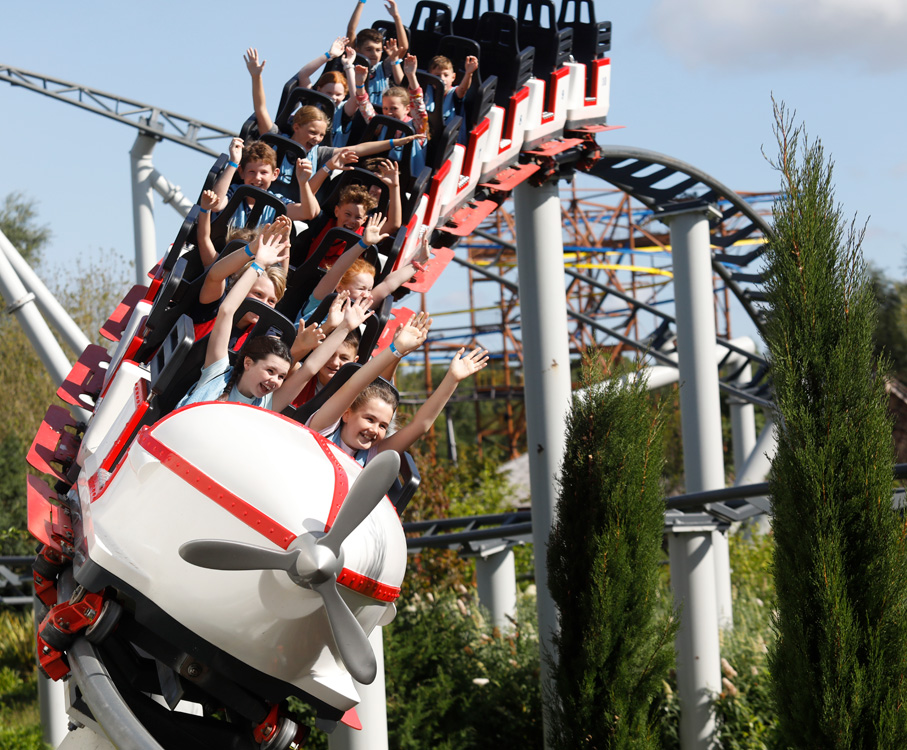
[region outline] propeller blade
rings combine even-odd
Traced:
[[[388,450],[379,454],[366,465],[350,489],[331,528],[326,535],[318,540],[319,545],[326,546],[339,558],[342,543],[350,533],[363,522],[385,495],[398,475],[400,466],[400,456],[396,451]]]
[[[250,570],[273,569],[295,573],[296,551],[275,550],[236,541],[209,539],[199,539],[184,543],[179,549],[179,554],[185,561],[200,567],[219,570]]]
[[[311,588],[321,595],[334,639],[343,662],[347,670],[354,679],[363,684],[371,684],[377,675],[377,663],[375,655],[367,636],[337,589],[335,580],[331,578],[321,583],[313,584]]]

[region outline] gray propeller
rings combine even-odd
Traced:
[[[202,567],[220,570],[258,570],[265,569],[284,570],[297,585],[316,591],[322,598],[332,633],[342,660],[351,676],[362,684],[370,684],[377,674],[377,663],[367,636],[336,588],[336,579],[343,567],[343,554],[341,546],[348,535],[363,522],[384,496],[399,473],[400,457],[392,450],[380,454],[367,464],[350,489],[329,531],[323,536],[317,537],[309,533],[298,536],[286,550],[270,549],[237,541],[206,539],[188,541],[179,548],[179,555],[189,563]]]

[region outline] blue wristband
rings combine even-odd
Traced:
[[[330,54],[329,52],[325,52],[324,54],[327,60],[331,60],[332,59]]]
[[[399,359],[403,359],[404,353],[400,352],[395,346],[394,342],[392,341],[389,347],[389,349],[393,356]]]
[[[357,244],[361,245],[364,249],[367,249],[369,246],[361,239],[360,238]]]
[[[209,213],[209,209],[201,208],[200,206],[199,211],[200,213],[207,214]]]
[[[392,149],[394,148],[394,140],[392,137],[389,141],[389,148]]]
[[[392,64],[397,65],[402,65],[403,61],[401,60],[397,60]]]
[[[265,269],[256,262],[253,261],[250,266],[257,274],[260,278],[265,272]]]
[[[229,166],[233,168],[237,168],[240,166],[239,165],[231,160],[232,161],[228,161],[228,166]]]
[[[252,253],[248,244],[246,244],[244,248],[244,252],[246,253],[248,257],[253,258],[256,256]]]

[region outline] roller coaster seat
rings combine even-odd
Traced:
[[[480,18],[476,35],[481,50],[480,69],[483,79],[496,75],[498,79],[495,96],[495,103],[505,108],[511,96],[522,88],[532,75],[535,51],[533,47],[520,44],[517,20],[513,16],[497,12],[486,12]]]
[[[571,28],[573,31],[572,55],[577,62],[588,65],[593,61],[605,57],[611,46],[612,25],[610,21],[596,22],[594,4],[593,0],[562,0],[560,12],[557,22],[558,29]],[[568,14],[572,9],[572,16],[568,21]],[[582,20],[583,14],[587,17],[586,21]]]
[[[289,94],[274,120],[279,132],[289,137],[293,132],[293,118],[297,110],[304,106],[314,106],[324,112],[328,119],[329,124],[322,142],[325,146],[330,146],[332,135],[330,124],[333,120],[335,109],[335,103],[329,96],[309,88],[295,87]]]
[[[533,75],[546,81],[552,72],[559,69],[569,60],[572,51],[573,29],[569,27],[559,28],[556,18],[555,6],[552,0],[519,0],[517,13],[520,43],[524,46],[533,46],[535,50],[533,69]]]
[[[253,228],[257,226],[266,207],[274,208],[275,216],[286,215],[286,207],[282,200],[274,194],[251,185],[238,185],[227,205],[212,222],[211,229],[211,240],[215,247],[223,247],[226,243],[226,237],[230,227],[231,220],[241,207],[241,203],[248,197],[255,201],[244,226]]]
[[[372,23],[371,28],[381,32],[385,40],[397,38],[396,24],[393,20],[379,19]],[[408,38],[411,38],[411,34],[410,27],[404,25],[404,30]]]
[[[483,12],[482,8],[483,4],[483,0],[460,0],[457,11],[452,23],[453,33],[457,36],[470,39],[474,37],[477,30],[479,19]],[[495,0],[487,0],[487,7],[486,11],[495,11]],[[467,16],[466,13],[471,4],[471,15]],[[446,54],[443,51],[438,54]]]
[[[412,124],[381,114],[376,114],[367,124],[364,133],[359,142],[366,142],[413,135],[415,132]],[[399,160],[400,174],[400,186],[402,191],[409,191],[413,180],[411,166],[413,150],[413,145],[411,141],[403,147],[402,155]]]
[[[427,61],[436,54],[440,40],[444,37],[453,33],[452,22],[452,13],[450,7],[445,3],[434,0],[420,0],[416,4],[410,25],[409,40],[409,48],[411,53],[417,56],[423,67],[426,67]]]
[[[275,150],[278,169],[286,162],[294,166],[297,159],[306,159],[306,152],[301,145],[286,136],[272,133],[268,133],[262,136],[260,140]],[[289,182],[284,181],[285,175],[283,174],[271,183],[269,190],[274,193],[288,198],[294,202],[299,202],[300,195],[298,183],[295,176],[295,165]]]

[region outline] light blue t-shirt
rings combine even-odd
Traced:
[[[230,366],[228,358],[223,358],[203,369],[199,379],[196,383],[177,405],[177,408],[191,404],[204,402],[217,401],[222,395],[233,372],[233,367]],[[266,409],[271,409],[273,393],[268,393],[263,398],[247,397],[240,393],[236,385],[234,384],[226,401],[248,404]]]

